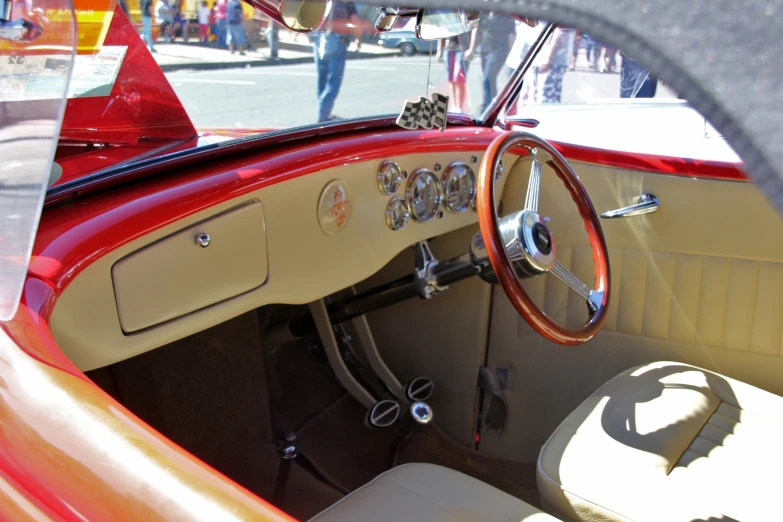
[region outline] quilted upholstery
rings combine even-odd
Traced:
[[[609,254],[613,280],[613,293],[603,330],[666,340],[700,344],[773,355],[783,355],[783,263],[664,252],[649,252],[641,250],[610,248]],[[582,300],[553,277],[548,277],[527,281],[526,286],[548,313],[572,325],[582,324],[586,311]],[[592,260],[589,246],[558,247],[558,259],[586,281],[592,281]]]

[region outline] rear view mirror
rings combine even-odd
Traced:
[[[416,34],[419,39],[424,40],[437,40],[445,38],[449,38],[469,32],[474,28],[478,20],[478,13],[468,13],[460,10],[444,9],[422,9],[419,13],[416,28]]]
[[[320,26],[329,14],[331,9],[331,0],[245,0],[251,5],[282,25],[296,32],[311,32]]]

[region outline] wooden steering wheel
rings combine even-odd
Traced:
[[[549,340],[562,345],[578,345],[590,340],[599,330],[604,321],[609,301],[610,273],[606,244],[598,218],[589,197],[573,170],[559,152],[545,140],[527,132],[506,132],[491,142],[480,166],[476,202],[483,247],[496,277],[519,314],[539,333]],[[538,213],[539,190],[543,164],[549,165],[565,185],[577,206],[589,238],[594,262],[596,287],[592,290],[556,259],[556,251],[553,237],[546,222]],[[528,296],[521,283],[521,279],[537,276],[549,271],[586,301],[590,316],[583,326],[576,330],[571,330],[549,318]],[[529,152],[533,160],[524,209],[499,219],[496,211],[495,176],[502,156],[512,148]]]

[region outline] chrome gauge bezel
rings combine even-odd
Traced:
[[[395,161],[383,161],[380,166],[377,173],[377,185],[380,191],[384,195],[393,195],[398,191],[402,183],[403,177],[403,171]],[[397,173],[392,175],[389,183],[387,183],[387,173],[389,170],[393,170]]]
[[[387,225],[392,231],[403,230],[409,221],[411,213],[410,212],[409,206],[406,200],[400,197],[393,197],[386,206],[385,217]],[[403,205],[404,211],[404,216],[401,223],[396,223],[394,220],[394,207],[399,204]]]
[[[457,161],[450,164],[443,174],[441,179],[442,191],[442,198],[444,205],[449,212],[458,213],[463,212],[475,205],[476,187],[476,176],[474,170],[466,163],[461,161]],[[472,180],[471,188],[467,201],[460,204],[456,205],[449,201],[447,189],[449,178],[458,168],[462,168]]]
[[[405,198],[412,218],[418,222],[425,222],[430,220],[438,215],[443,198],[443,193],[440,181],[432,170],[422,168],[417,170],[410,176],[406,187]],[[431,179],[436,191],[435,200],[435,204],[431,212],[425,215],[420,216],[415,212],[416,207],[413,193],[416,182],[420,177],[427,177]]]

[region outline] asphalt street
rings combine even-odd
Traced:
[[[200,71],[182,70],[166,74],[197,128],[272,128],[291,127],[314,123],[317,117],[316,72],[313,64],[302,64],[253,67]],[[333,113],[337,117],[350,118],[388,114],[399,114],[406,100],[415,100],[426,94],[428,73],[431,92],[448,93],[445,66],[434,59],[430,65],[427,54],[411,57],[395,56],[371,59],[348,60],[344,78]],[[577,71],[566,73],[563,89],[563,103],[570,103],[603,98],[618,98],[620,74],[598,73],[577,67]],[[471,103],[469,113],[476,115],[480,109],[482,92],[482,77],[479,57],[471,62],[468,72],[468,87]],[[659,95],[672,95],[664,89],[659,89]]]

